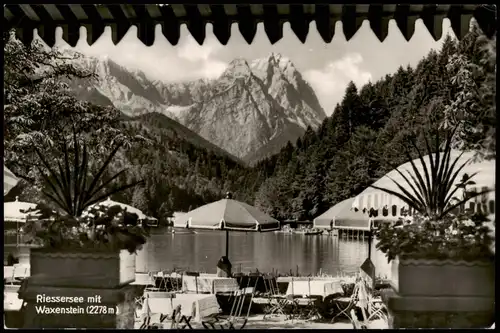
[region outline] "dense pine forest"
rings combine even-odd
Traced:
[[[89,120],[88,113],[82,119],[92,124],[102,124],[103,119],[110,124],[110,133],[123,133],[123,137],[138,139],[141,144],[129,144],[121,154],[116,167],[129,166],[130,171],[122,180],[144,179],[144,185],[112,198],[130,204],[163,221],[175,211],[186,211],[223,197],[226,191],[232,192],[234,198],[253,204],[279,219],[312,219],[340,201],[358,194],[394,166],[407,161],[401,150],[409,148],[410,138],[423,148],[423,135],[448,126],[459,126],[456,142],[458,148],[482,151],[480,158],[493,158],[495,153],[496,127],[496,41],[487,39],[475,24],[469,33],[461,42],[446,36],[439,52],[433,50],[414,67],[406,66],[376,82],[357,87],[350,82],[341,101],[316,132],[310,128],[297,142],[290,142],[278,153],[250,167],[228,154],[178,127],[168,117],[155,113],[119,120],[108,115]],[[29,133],[34,137],[54,137],[53,131],[33,127],[32,122],[19,118],[14,109],[5,109],[7,122],[4,132],[6,139],[6,165],[23,179],[29,180],[30,170],[20,162],[29,144],[18,143],[19,133]],[[35,103],[32,97],[25,97],[41,89],[20,93],[17,77],[6,75],[7,79],[17,84],[7,104]],[[26,201],[36,200],[28,186],[21,186],[6,197],[6,202],[18,195]],[[17,49],[4,47],[7,53],[7,67],[15,65]],[[92,107],[67,98],[70,106],[77,104],[82,108],[97,109],[97,114],[108,112],[110,108]],[[102,135],[102,128],[96,129],[90,125],[81,131]],[[41,118],[38,111],[31,119]]]
[[[333,115],[325,120],[318,131],[308,130],[304,136],[293,145],[289,144],[279,154],[261,162],[255,170],[256,184],[252,189],[256,192],[253,198],[256,205],[277,218],[311,219],[338,202],[358,194],[376,180],[392,169],[391,165],[399,165],[407,161],[402,149],[408,149],[412,139],[424,150],[423,134],[428,136],[433,129],[459,125],[459,132],[456,142],[457,148],[478,149],[484,153],[483,158],[491,158],[495,151],[496,110],[495,105],[496,83],[496,42],[488,40],[474,24],[471,31],[462,41],[458,42],[449,36],[445,38],[440,52],[432,51],[414,67],[400,67],[397,72],[373,83],[358,88],[352,83],[347,87],[343,100],[336,107]]]

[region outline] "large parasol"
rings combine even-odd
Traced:
[[[226,198],[197,208],[185,214],[178,220],[183,227],[197,229],[222,230],[226,230],[226,257],[228,257],[229,243],[229,239],[228,235],[229,231],[260,232],[274,231],[280,229],[280,222],[250,205],[233,199],[229,192]]]
[[[389,218],[394,218],[400,216],[402,208],[408,210],[408,204],[397,197],[372,187],[369,187],[356,196],[351,207],[361,210],[378,210],[384,208],[387,210],[383,213]],[[456,164],[460,165],[470,159],[471,160],[461,171],[456,179],[461,180],[463,175],[477,173],[472,179],[476,184],[467,188],[467,190],[474,190],[481,192],[490,189],[495,190],[495,160],[491,160],[478,162],[473,161],[474,152],[465,152]],[[402,194],[398,187],[394,183],[391,179],[404,186],[406,183],[403,178],[396,170],[393,170],[375,182],[373,186],[389,189]],[[490,214],[494,214],[494,191],[487,194],[473,198],[473,206],[474,210],[482,209],[481,210]],[[408,178],[408,172],[415,176],[410,161],[397,168]],[[423,165],[419,159],[415,159],[413,162],[423,175]],[[451,161],[454,161],[462,152],[456,150],[452,150],[451,155]],[[424,156],[424,163],[429,164],[429,155]],[[455,196],[460,197],[462,193],[456,193]]]
[[[19,180],[18,179],[9,169],[4,166],[4,196],[13,188],[16,186]]]

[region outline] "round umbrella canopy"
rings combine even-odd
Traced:
[[[4,242],[11,245],[16,244],[16,247],[23,243],[22,228],[21,230],[20,225],[26,223],[29,217],[35,217],[39,215],[36,211],[32,211],[28,213],[26,211],[35,209],[37,205],[33,203],[23,202],[18,201],[18,197],[16,197],[16,200],[12,202],[4,202]],[[18,249],[18,257],[20,260],[26,258],[27,256],[25,253],[21,253],[22,250]],[[28,258],[29,258],[29,251],[28,253]]]
[[[141,220],[147,219],[147,216],[140,210],[136,208],[129,205],[114,201],[109,198],[106,200],[98,203],[90,207],[94,207],[96,208],[100,206],[110,207],[118,205],[119,206],[123,209],[124,209],[129,213],[134,213],[138,215],[138,219]],[[82,214],[86,216],[86,213]]]
[[[464,174],[472,175],[474,173],[478,173],[471,179],[476,184],[468,187],[467,190],[474,190],[481,192],[487,189],[492,189],[493,191],[483,196],[478,196],[470,200],[475,201],[474,207],[479,208],[494,215],[495,164],[494,160],[475,162],[472,160],[475,152],[465,152],[455,165],[459,166],[470,160],[457,176],[456,182],[459,182]],[[397,197],[372,187],[369,187],[353,199],[352,207],[361,210],[365,210],[387,208],[392,216],[400,216],[402,208],[409,209],[408,204]],[[375,186],[391,190],[403,194],[391,179],[395,181],[413,194],[413,192],[404,179],[396,170],[392,170],[373,184]],[[414,176],[415,175],[410,161],[397,168],[413,183],[407,172]],[[415,159],[413,162],[421,174],[424,174],[424,167],[419,159]],[[450,161],[453,162],[462,152],[452,149]],[[429,155],[423,157],[428,169],[429,169]],[[458,190],[454,196],[461,197],[462,193]]]
[[[223,199],[218,201],[202,206],[191,211],[182,216],[182,220],[187,228],[207,229],[214,230],[245,231],[270,231],[279,230],[280,226],[279,221],[260,211],[256,208],[245,203],[231,199]]]
[[[19,222],[26,222],[27,217],[37,215],[34,213],[26,213],[24,212],[30,209],[35,209],[37,205],[33,203],[23,202],[18,201],[18,197],[16,197],[16,200],[12,202],[4,202],[4,221]]]
[[[370,219],[367,214],[364,214],[360,211],[355,211],[351,208],[355,198],[350,198],[340,202],[321,215],[314,219],[313,223],[314,227],[329,229],[337,227],[356,230],[370,230]]]
[[[214,230],[239,231],[262,232],[280,230],[280,222],[250,205],[233,199],[226,198],[197,208],[184,215],[177,221],[187,228],[204,229]],[[226,233],[226,256],[228,256],[228,236]]]
[[[16,186],[19,180],[18,179],[9,169],[4,166],[4,196],[14,187]]]

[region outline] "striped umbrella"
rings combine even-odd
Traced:
[[[4,166],[4,196],[13,188],[16,186],[19,180],[18,179],[9,169]]]
[[[463,175],[477,173],[472,179],[476,185],[467,187],[469,191],[474,189],[478,192],[489,189],[494,190],[486,195],[475,197],[468,204],[475,212],[479,209],[490,214],[494,214],[495,182],[495,160],[484,161],[476,162],[472,159],[461,171],[458,175],[457,182],[461,180]],[[408,204],[397,197],[372,187],[368,187],[354,199],[352,207],[361,210],[365,210],[386,208],[388,216],[396,217],[401,215],[402,208],[409,209]],[[392,170],[373,184],[375,186],[391,190],[403,194],[391,179],[392,179],[404,187],[407,183],[404,179],[396,170]],[[408,172],[415,176],[411,163],[407,162],[397,168],[411,180],[408,176]],[[465,152],[456,164],[459,165],[474,157],[474,152]],[[419,158],[412,161],[423,175],[423,166]],[[451,151],[451,161],[454,161],[462,152],[455,150]],[[429,155],[423,157],[427,166],[429,162]],[[454,196],[461,197],[462,193],[458,190]],[[412,189],[408,188],[411,194]]]

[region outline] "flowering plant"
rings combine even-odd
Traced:
[[[386,254],[390,262],[397,256],[416,259],[450,259],[473,260],[491,259],[494,255],[492,249],[493,240],[490,234],[490,228],[483,223],[489,221],[485,214],[481,212],[476,213],[463,209],[465,205],[470,199],[485,195],[490,189],[479,192],[466,190],[468,186],[476,184],[473,179],[477,173],[470,175],[464,173],[459,181],[458,175],[469,161],[459,162],[461,155],[452,160],[451,155],[452,140],[456,129],[448,133],[442,152],[438,134],[434,150],[424,136],[428,155],[428,162],[424,159],[423,155],[414,142],[423,170],[419,170],[412,159],[410,153],[405,151],[412,167],[412,172],[404,173],[395,168],[404,180],[406,184],[400,184],[393,180],[401,192],[379,187],[371,186],[398,198],[407,203],[414,213],[413,218],[402,218],[394,225],[383,223],[375,233],[378,240],[377,248]],[[462,197],[456,197],[461,191]]]
[[[146,242],[149,232],[147,225],[143,225],[136,214],[127,212],[118,205],[109,207],[96,205],[89,208],[79,217],[58,213],[45,205],[41,204],[33,209],[40,213],[35,217],[29,217],[23,228],[24,240],[28,243],[59,250],[80,249],[127,250],[131,253],[135,252]]]
[[[402,218],[393,225],[386,223],[381,224],[376,233],[378,241],[377,248],[386,254],[389,262],[398,256],[402,258],[421,259],[441,259],[472,260],[491,259],[495,256],[492,251],[493,239],[490,234],[490,228],[484,223],[489,221],[484,214],[466,212],[457,214],[447,214],[438,220],[422,216],[419,212],[413,216],[413,221]]]

